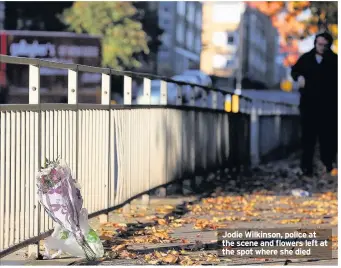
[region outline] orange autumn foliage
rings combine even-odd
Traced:
[[[262,12],[264,14],[268,16],[272,16],[276,14],[282,9],[284,8],[285,2],[281,1],[275,1],[271,2],[265,1],[258,1],[256,2],[252,1],[250,2],[246,2],[246,4],[253,8],[255,8]]]
[[[280,49],[281,53],[287,53],[287,56],[284,60],[283,65],[289,66],[293,64],[297,61],[298,57],[298,44],[297,40],[291,38],[296,38],[300,36],[304,33],[306,26],[303,21],[298,21],[296,17],[305,9],[310,5],[310,1],[292,1],[288,2],[280,1],[274,1],[270,2],[266,1],[259,1],[255,2],[246,2],[247,5],[253,8],[257,9],[264,14],[270,17],[273,25],[277,30],[280,37]],[[317,32],[317,29],[315,27],[311,27],[307,30],[312,34]]]

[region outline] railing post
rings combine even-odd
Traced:
[[[110,136],[111,128],[110,104],[111,81],[110,71],[109,69],[109,74],[105,73],[102,73],[102,78],[101,85],[102,83],[101,96],[101,104],[104,105],[109,105],[109,110],[104,112],[109,114],[103,118],[108,118],[107,121],[104,119],[105,124],[107,124],[107,126],[99,126],[104,128],[107,132],[108,130],[108,138],[105,142],[104,140],[106,156],[108,160],[106,165],[104,165],[108,173],[108,176],[107,181],[104,186],[103,184],[105,196],[105,209],[109,208],[110,189],[111,179],[110,171],[111,159],[111,152],[110,154],[111,142]],[[110,214],[107,213],[99,215],[99,222],[101,223],[105,223],[109,221],[109,215]]]
[[[251,114],[252,108],[252,100],[251,102],[248,98],[246,102],[247,102],[247,113],[250,114]]]
[[[233,113],[238,113],[240,111],[240,107],[239,100],[240,100],[239,95],[234,94],[233,96],[232,94],[232,109],[231,109]]]
[[[183,175],[184,165],[182,160],[183,158],[183,143],[184,145],[183,138],[184,121],[183,116],[183,111],[179,111],[179,121],[181,131],[179,131],[179,137],[180,149],[181,153],[179,155],[179,159],[178,163],[179,163],[180,174]],[[183,103],[182,87],[177,84],[176,85],[176,106],[181,106]],[[176,183],[175,184],[175,188],[178,189],[183,189],[183,187],[182,182],[178,182]]]
[[[150,170],[151,166],[150,159],[150,148],[151,144],[150,139],[150,131],[151,123],[150,125],[151,115],[151,111],[149,108],[148,113],[148,122],[146,127],[148,132],[147,136],[149,137],[148,142],[146,145],[146,159],[148,159],[147,164],[148,168],[147,177],[146,183],[147,183],[146,189],[150,190]],[[151,105],[151,80],[148,78],[144,78],[144,82],[143,83],[144,87],[143,90],[144,98],[146,102],[145,104],[147,105]],[[142,196],[142,205],[149,205],[150,200],[149,195],[150,194],[145,194],[143,195]]]
[[[195,88],[191,86],[190,95],[190,99],[189,104],[190,106],[194,106],[195,104]]]
[[[79,127],[78,118],[79,112],[77,109],[75,112],[71,112],[72,120],[73,125],[70,124],[70,128],[69,128],[72,134],[71,137],[74,137],[69,141],[76,146],[76,148],[73,153],[72,151],[69,152],[70,160],[69,158],[70,163],[69,163],[72,170],[74,170],[74,174],[73,174],[76,180],[78,181],[78,177],[79,171],[78,169],[79,165],[78,166],[79,159],[78,157],[79,153],[78,151],[80,147],[79,144],[79,130],[78,132]],[[68,104],[72,104],[77,105],[78,103],[78,66],[74,69],[69,69],[68,72]],[[75,151],[75,160],[74,157],[73,155]]]
[[[232,99],[230,94],[227,94],[225,95],[224,108],[226,112],[231,112],[232,110]]]
[[[102,81],[101,100],[101,104],[105,105],[109,105],[110,103],[110,99],[111,99],[110,95],[111,91],[111,78],[110,74],[102,73]]]
[[[30,137],[30,141],[31,145],[36,144],[32,146],[34,151],[30,153],[31,160],[30,161],[31,166],[32,174],[30,174],[29,183],[27,183],[31,186],[25,189],[30,189],[30,202],[33,206],[34,211],[32,220],[30,219],[34,226],[33,233],[29,233],[31,237],[36,236],[40,234],[41,228],[41,206],[38,200],[38,196],[36,194],[37,190],[36,189],[35,176],[36,172],[40,169],[41,165],[41,110],[39,106],[38,112],[30,112],[30,127],[32,131],[29,132]],[[40,69],[39,65],[29,65],[29,104],[40,104]],[[29,258],[34,258],[41,259],[41,255],[39,251],[39,240],[34,244],[29,245],[28,250],[28,254]]]
[[[132,101],[132,78],[128,76],[124,76],[124,105],[131,105]]]
[[[167,82],[162,80],[160,86],[160,104],[163,105],[167,105],[168,99],[168,91]]]
[[[274,111],[275,117],[275,129],[274,131],[277,143],[277,146],[280,146],[281,134],[281,116],[278,108],[276,107],[277,105],[275,107],[275,113]]]
[[[216,115],[217,119],[216,138],[216,162],[220,165],[222,162],[220,153],[217,152],[221,152],[221,127],[220,114],[217,113]],[[218,92],[214,91],[212,91],[212,109],[217,110],[218,108]],[[219,176],[221,176],[221,171],[218,172],[220,172]]]
[[[132,77],[126,76],[124,76],[124,105],[131,105],[132,103]],[[131,209],[131,207],[130,203],[128,203],[123,206],[123,213],[126,214],[130,213]],[[129,153],[131,153],[131,150],[129,150]],[[128,164],[130,165],[130,160]],[[111,186],[110,189],[112,188]],[[130,136],[130,133],[129,134]],[[130,167],[129,168],[130,170]]]
[[[182,90],[181,86],[177,85],[176,86],[177,94],[176,101],[176,105],[178,106],[182,105]]]
[[[167,82],[162,80],[160,86],[160,104],[163,105],[167,105],[168,101],[168,91]],[[168,173],[168,152],[165,152],[165,156],[166,158],[165,162],[166,166],[164,168],[164,173],[165,181],[169,182],[168,181],[167,179]],[[159,187],[157,191],[157,195],[160,197],[166,197],[166,192],[167,194],[166,187]],[[167,135],[165,135],[165,140],[166,145],[168,141],[167,139]],[[167,116],[166,119],[167,121]]]
[[[143,94],[145,102],[146,105],[150,105],[151,103],[151,80],[148,78],[144,78],[143,87]]]
[[[207,107],[208,106],[207,103],[207,94],[206,90],[203,90],[202,104],[201,102],[202,107]]]
[[[257,100],[253,100],[252,103],[251,113],[250,138],[250,146],[251,162],[251,166],[257,166],[259,163],[259,117],[257,107],[258,109],[259,103]]]
[[[257,112],[258,116],[263,114],[263,101],[258,101],[257,99],[257,105],[254,104],[255,100],[253,100],[252,103],[253,103],[253,107],[256,107]]]
[[[217,106],[218,101],[217,96],[217,92],[215,91],[213,91],[211,92],[212,96],[212,109],[217,109],[218,105]]]
[[[239,110],[241,113],[245,113],[245,105],[244,98],[241,98],[239,95]]]
[[[191,171],[193,176],[195,173],[195,146],[196,142],[195,131],[195,111],[191,110],[189,112],[189,119],[190,123],[189,124],[190,132],[192,135],[192,137],[189,142],[190,162]],[[195,107],[195,87],[191,86],[189,106],[193,107],[194,105]],[[185,194],[188,181],[193,189],[194,187],[195,189],[195,180],[184,180],[183,183],[183,191]]]
[[[78,104],[78,70],[69,69],[68,72],[68,104]]]
[[[40,67],[35,65],[29,65],[29,104],[40,104]]]

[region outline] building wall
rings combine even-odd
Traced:
[[[245,52],[248,57],[248,63],[245,72],[251,80],[257,80],[269,86],[277,83],[278,77],[276,74],[276,56],[278,53],[278,35],[277,30],[273,27],[270,19],[265,15],[254,9],[248,8],[245,14],[245,18],[248,38],[247,39],[247,47]]]
[[[201,55],[201,70],[208,74],[223,77],[235,77],[237,71],[241,66],[240,60],[242,60],[242,69],[243,77],[258,81],[270,86],[276,82],[276,57],[278,46],[278,35],[269,18],[263,14],[256,10],[248,7],[242,2],[204,2],[203,11],[203,30],[202,37],[203,47]],[[242,59],[240,59],[239,49],[242,49]],[[242,13],[243,23],[239,23]],[[239,38],[241,33],[244,39]],[[243,31],[241,32],[241,27],[243,27]]]
[[[201,70],[208,74],[226,77],[232,76],[234,71],[238,66],[237,49],[239,41],[238,26],[239,28],[239,20],[238,10],[242,7],[240,3],[228,2],[204,2],[203,7],[203,26],[202,41],[201,64]]]
[[[159,50],[158,57],[158,73],[169,76],[172,75],[179,74],[188,69],[200,69],[201,36],[202,14],[202,4],[199,2],[159,2],[159,25],[164,31],[162,38],[163,44]]]

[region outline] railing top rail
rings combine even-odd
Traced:
[[[221,89],[210,87],[205,86],[198,84],[180,81],[174,80],[170,78],[163,76],[146,73],[127,71],[123,71],[117,70],[110,68],[96,67],[84,65],[68,63],[63,63],[33,58],[17,57],[5,55],[0,55],[0,62],[11,64],[28,65],[32,65],[49,68],[64,69],[75,70],[84,72],[97,73],[109,74],[121,76],[127,76],[135,78],[147,78],[153,80],[160,80],[175,84],[180,86],[184,86],[199,87],[207,91],[212,91],[219,92],[225,95],[228,94],[234,95],[234,92],[226,89]],[[267,100],[257,100],[263,103],[283,105],[289,107],[295,107],[298,106],[293,104],[282,102],[273,101]],[[250,101],[254,101],[255,99],[242,94],[241,97],[246,100]]]
[[[66,63],[62,63],[51,61],[39,59],[34,59],[21,57],[17,57],[5,55],[0,55],[0,62],[12,64],[33,65],[50,68],[64,69],[68,69],[81,71],[95,73],[101,73],[117,75],[134,77],[139,78],[148,78],[154,80],[161,80],[179,85],[188,85],[194,87],[198,87],[202,88],[207,91],[211,90],[225,94],[233,94],[233,92],[225,89],[220,89],[214,88],[192,83],[179,81],[163,76],[146,73],[116,70],[111,68],[96,67],[77,64]],[[246,96],[242,96],[246,99],[252,100]]]

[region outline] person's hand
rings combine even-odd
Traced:
[[[298,83],[300,88],[304,88],[305,84],[305,78],[303,76],[299,76],[298,79]]]

